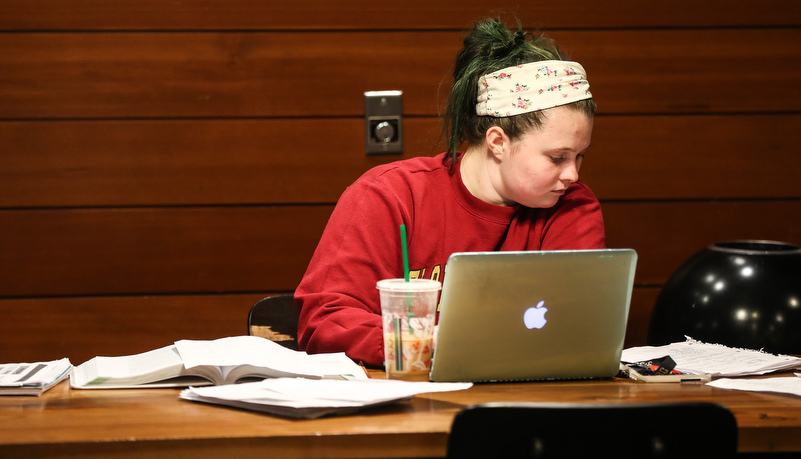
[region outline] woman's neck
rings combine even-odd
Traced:
[[[463,183],[467,189],[472,195],[481,200],[490,204],[502,206],[509,206],[498,193],[493,185],[492,177],[495,172],[495,168],[490,154],[483,147],[471,147],[467,149],[462,158],[459,165]]]

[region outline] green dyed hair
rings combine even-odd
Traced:
[[[542,111],[536,111],[508,117],[477,116],[476,109],[478,90],[478,80],[482,76],[508,67],[545,60],[569,60],[562,52],[555,41],[540,34],[536,36],[523,31],[518,20],[518,31],[512,32],[500,19],[489,19],[475,24],[463,43],[463,49],[458,53],[453,75],[454,81],[448,99],[444,120],[443,133],[446,137],[448,153],[445,158],[451,158],[451,168],[456,164],[458,147],[465,141],[470,145],[483,141],[487,130],[494,126],[499,126],[514,141],[531,129],[539,129],[543,124],[545,119]],[[585,99],[564,106],[580,111],[590,117],[594,116],[596,106],[592,99]]]

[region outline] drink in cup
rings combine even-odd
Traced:
[[[441,285],[438,281],[423,279],[385,279],[377,283],[380,295],[383,325],[386,378],[397,379],[428,380],[433,352],[433,335],[436,316],[436,308]]]

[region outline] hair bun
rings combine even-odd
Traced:
[[[492,48],[491,56],[494,58],[503,58],[510,54],[514,49],[521,45],[525,42],[525,33],[521,31],[516,31],[506,43],[496,46]]]

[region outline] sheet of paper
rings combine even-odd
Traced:
[[[278,407],[299,410],[320,409],[309,413],[330,413],[332,408],[346,408],[361,407],[408,399],[418,394],[436,392],[463,390],[471,387],[472,383],[449,383],[413,382],[377,379],[355,380],[313,380],[301,378],[274,378],[258,382],[213,387],[191,388],[181,391],[180,398],[188,400],[216,403],[270,412],[269,407]],[[291,415],[291,410],[284,410],[280,413]]]
[[[706,373],[721,376],[738,376],[763,374],[776,371],[801,367],[801,358],[782,355],[775,355],[754,350],[733,348],[716,344],[703,343],[689,338],[684,342],[674,343],[663,346],[650,346],[636,347],[623,350],[621,357],[622,362],[635,362],[644,361],[669,355],[676,363],[676,369],[685,373],[702,374]]]
[[[373,379],[357,381],[317,380],[281,378],[262,382],[262,389],[282,394],[295,400],[306,400],[311,398],[326,403],[330,401],[343,401],[361,403],[373,403],[406,398],[423,393],[439,392],[461,390],[471,387],[471,383],[454,383],[414,382],[380,379]]]
[[[801,374],[796,373],[796,377],[777,377],[758,379],[743,379],[723,378],[707,383],[707,385],[720,388],[748,391],[769,392],[774,392],[791,394],[801,396],[801,378]]]

